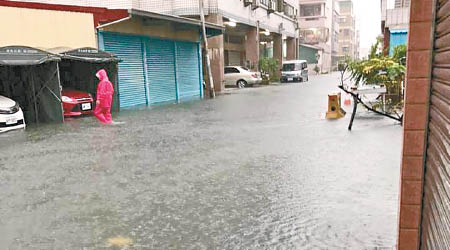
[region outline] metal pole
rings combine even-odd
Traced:
[[[260,21],[258,20],[256,24],[256,41],[257,51],[257,55],[258,61],[256,63],[255,67],[257,72],[259,72],[260,69],[259,68],[260,50],[260,46],[259,48],[260,42],[260,37],[259,39],[260,33]]]
[[[211,66],[208,48],[208,42],[206,32],[205,21],[203,5],[203,0],[199,0],[200,18],[201,18],[202,28],[202,36],[203,36],[205,52],[207,64],[207,70],[209,82],[210,89],[209,90],[210,98],[215,98],[215,95],[214,84],[211,70]]]
[[[33,94],[34,105],[35,113],[35,119],[37,124],[39,124],[39,117],[38,112],[37,101],[35,87],[34,74],[33,70],[30,69],[31,82]]]
[[[60,71],[59,62],[56,62],[57,69],[57,73],[58,89],[60,105],[61,117],[61,118],[64,123],[64,112],[62,100],[61,101],[62,95],[62,89],[61,80]]]

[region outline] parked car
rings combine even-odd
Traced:
[[[94,100],[91,94],[79,90],[63,89],[62,92],[62,100],[64,113],[64,117],[73,117],[85,115],[90,115],[93,113],[94,105]]]
[[[305,60],[295,60],[291,61],[287,61],[283,62],[283,67],[282,65],[281,73],[280,82],[288,82],[292,81],[296,82],[299,81],[301,82],[310,80],[309,79],[308,72],[308,68],[307,61]]]
[[[256,72],[252,72],[248,69],[246,67],[238,66],[229,66],[225,67],[225,76],[224,78],[226,87],[227,86],[235,86],[239,88],[243,88],[254,85],[254,84],[258,84],[262,82],[262,79],[260,73]]]
[[[23,112],[18,103],[4,96],[0,96],[0,132],[4,132],[17,129],[24,129],[26,125],[25,126],[25,121],[24,117]]]

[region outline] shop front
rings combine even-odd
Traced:
[[[99,39],[99,48],[115,55],[121,59],[118,72],[118,86],[120,94],[120,107],[129,107],[139,105],[150,105],[164,103],[176,103],[196,99],[201,99],[203,95],[203,86],[202,61],[200,41],[200,22],[196,20],[140,11],[130,10],[130,18],[110,25],[105,25],[99,29],[98,35]],[[208,31],[209,35],[221,34],[221,27],[216,25],[209,25]]]

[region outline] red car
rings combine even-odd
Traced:
[[[64,112],[64,117],[72,117],[84,115],[90,115],[93,113],[94,105],[94,100],[91,94],[82,91],[65,89],[66,90],[62,90],[62,100]]]

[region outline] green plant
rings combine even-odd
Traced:
[[[278,81],[279,79],[279,61],[273,58],[261,58],[259,61],[259,68],[261,72],[268,73],[271,81]]]
[[[351,74],[351,78],[355,83],[356,86],[367,84],[383,84],[388,86],[391,85],[396,85],[400,84],[403,80],[405,75],[406,68],[398,62],[392,58],[388,57],[375,57],[377,58],[368,59],[360,61],[348,61],[348,67]]]
[[[393,49],[393,54],[392,58],[399,63],[403,65],[406,65],[406,61],[407,47],[406,45],[399,45]]]
[[[376,42],[376,43],[372,45],[370,51],[368,59],[369,57],[369,59],[378,58],[382,56],[382,52],[380,50],[380,44],[382,43],[378,38]]]
[[[315,74],[319,74],[320,70],[320,69],[317,64],[316,64],[313,70],[317,73]]]

